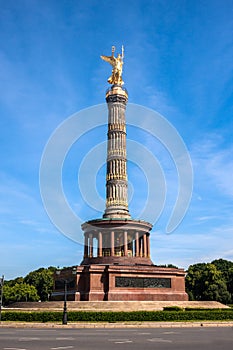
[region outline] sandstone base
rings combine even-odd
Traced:
[[[77,278],[75,283],[68,284],[68,300],[79,301],[187,301],[188,297],[185,291],[185,273],[183,269],[169,268],[163,268],[152,265],[99,265],[95,264],[93,265],[85,265],[77,266]],[[64,290],[61,283],[57,283],[57,287],[52,294],[52,300],[64,300]],[[72,271],[71,268],[63,270],[59,278],[70,280]]]

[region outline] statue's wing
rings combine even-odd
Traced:
[[[111,64],[112,65],[114,65],[115,61],[113,57],[111,56],[106,56],[102,55],[100,56],[101,58],[102,59],[107,62]]]

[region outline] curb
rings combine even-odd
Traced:
[[[115,328],[181,328],[204,327],[233,327],[233,321],[227,322],[209,322],[205,321],[201,322],[128,322],[122,323],[118,322],[110,323],[106,322],[106,323],[102,322],[96,323],[82,323],[84,322],[76,323],[68,323],[67,325],[63,325],[59,323],[45,323],[23,322],[9,322],[5,321],[0,323],[0,328],[60,328],[64,329],[65,328],[73,329],[80,328],[110,328],[108,329]]]

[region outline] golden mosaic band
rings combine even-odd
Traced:
[[[120,155],[126,157],[126,150],[122,149],[116,149],[114,150],[108,150],[108,155]]]
[[[116,131],[120,130],[121,131],[126,132],[126,128],[125,124],[109,124],[108,126],[109,130],[113,130]]]
[[[128,204],[126,200],[120,200],[116,198],[117,199],[109,198],[106,201],[106,207],[108,207],[112,205],[120,205],[128,208]]]
[[[116,174],[107,174],[106,178],[107,182],[109,180],[123,180],[127,181],[127,175],[122,175],[118,174],[114,175]]]

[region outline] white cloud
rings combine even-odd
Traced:
[[[233,222],[228,225],[220,225],[214,229],[207,230],[203,229],[198,233],[193,233],[188,231],[178,232],[168,235],[162,233],[157,231],[151,233],[151,251],[152,259],[155,264],[164,264],[171,263],[186,268],[191,264],[202,262],[210,262],[215,259],[222,258],[233,260],[233,250],[228,248],[233,246]]]
[[[206,216],[198,217],[197,220],[200,221],[205,221],[212,220],[217,218],[217,216],[213,216],[209,215],[210,216]]]
[[[191,154],[192,159],[195,173],[195,177],[199,184],[204,187],[214,190],[214,189],[223,195],[230,197],[233,197],[232,175],[233,173],[233,160],[232,156],[233,152],[233,145],[228,146],[228,148],[222,145],[222,136],[214,134],[207,135],[202,136],[203,141],[199,141],[192,147]]]

